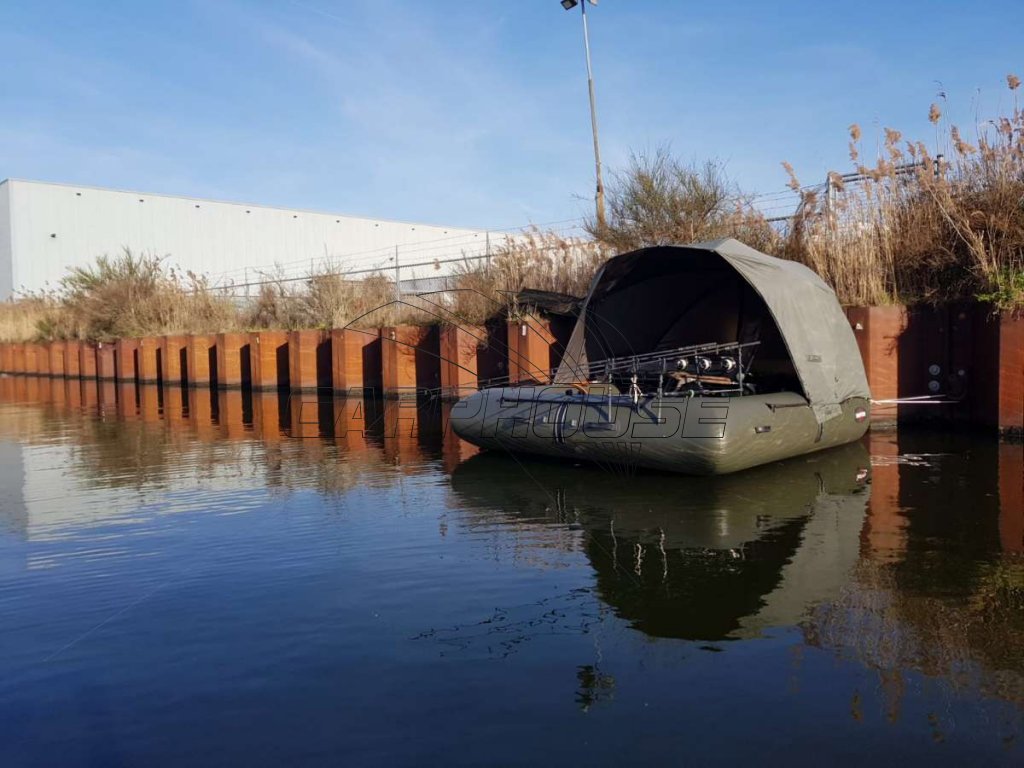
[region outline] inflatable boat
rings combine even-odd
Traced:
[[[559,365],[548,381],[482,389],[458,401],[451,411],[451,426],[461,438],[482,448],[700,475],[723,474],[856,441],[867,431],[871,395],[852,329],[831,288],[806,266],[768,256],[730,238],[707,243],[646,248],[611,258],[595,276]]]

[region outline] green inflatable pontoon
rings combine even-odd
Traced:
[[[451,412],[452,426],[459,437],[484,448],[693,474],[721,474],[849,443],[863,436],[869,419],[870,394],[859,351],[848,321],[833,292],[815,273],[802,265],[765,255],[733,239],[690,245],[647,248],[611,258],[596,275],[552,383],[483,389],[458,401]]]

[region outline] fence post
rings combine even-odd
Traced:
[[[395,250],[395,254],[394,258],[395,264],[395,273],[396,295],[396,301],[400,301],[401,299],[400,275],[399,254],[399,247],[396,243]]]

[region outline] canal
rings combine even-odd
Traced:
[[[1022,764],[1024,754],[1024,447],[966,436],[915,432],[870,434],[862,443],[725,477],[697,480],[480,453],[447,432],[445,404],[203,391],[4,376],[0,382],[0,765],[291,765],[778,764]]]

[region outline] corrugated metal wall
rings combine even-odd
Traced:
[[[346,270],[381,268],[393,275],[396,245],[400,263],[405,265],[479,254],[486,251],[488,235],[483,231],[351,217],[298,210],[15,180],[0,184],[0,298],[7,298],[13,291],[33,291],[55,286],[69,267],[89,264],[100,254],[116,255],[126,246],[134,252],[168,256],[168,264],[208,275],[216,282],[244,283],[279,264],[281,273],[297,277],[327,261]],[[402,269],[401,279],[438,276],[449,270],[429,267]],[[5,226],[4,217],[9,210],[10,223]]]
[[[4,181],[0,186],[0,300],[4,300],[11,296],[13,288],[13,265],[11,248],[12,244],[12,231],[10,215],[10,183]]]

